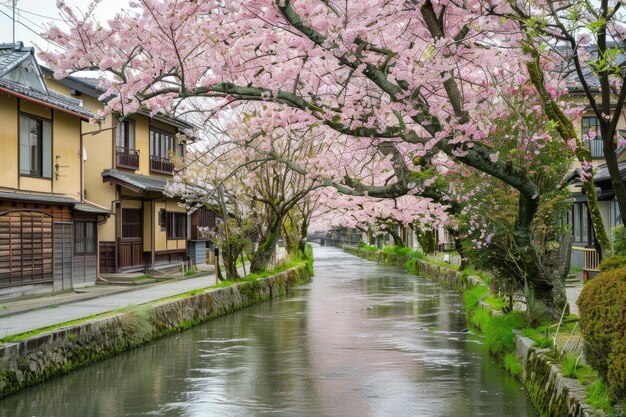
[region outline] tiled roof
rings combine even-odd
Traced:
[[[97,98],[105,92],[103,89],[99,88],[99,79],[95,78],[72,75],[56,81],[68,87],[76,90],[91,97]],[[192,123],[182,118],[168,115],[168,114],[159,112],[155,115],[150,116],[150,112],[143,110],[139,110],[138,114],[151,118],[182,129],[197,129],[199,128]],[[51,69],[41,65],[41,69],[46,76],[52,77],[55,72]]]
[[[163,178],[129,173],[123,172],[113,169],[105,169],[102,174],[103,179],[112,179],[116,181],[129,186],[128,188],[145,192],[151,191],[156,192],[163,193],[168,182],[167,180]]]
[[[562,46],[556,47],[556,52],[564,59],[558,70],[564,77],[570,92],[580,91],[582,87],[574,66],[572,58],[573,54],[571,48]],[[584,70],[583,77],[592,90],[599,88],[599,80],[588,66]],[[593,59],[596,59],[598,53],[596,45],[589,45],[582,47],[587,49]],[[615,63],[621,67],[623,67],[626,63],[626,55],[620,53],[616,58]],[[607,42],[607,47],[615,47],[615,42]]]
[[[34,57],[34,48],[30,47],[25,47],[19,42],[14,44],[0,44],[0,89],[40,103],[58,108],[63,111],[69,112],[77,115],[85,119],[94,118],[95,115],[81,106],[81,101],[60,94],[49,90],[45,87],[39,66]],[[38,85],[26,85],[13,76],[21,65],[27,66],[31,68],[31,81]],[[33,66],[37,72],[33,75],[32,70]]]
[[[0,78],[18,66],[32,55],[34,54],[34,48],[25,48],[20,44],[0,44]]]
[[[12,200],[32,202],[37,202],[57,204],[64,204],[73,205],[79,202],[72,198],[68,197],[52,195],[48,195],[32,194],[16,192],[10,192],[0,191],[0,199],[5,200]]]
[[[596,174],[594,176],[594,182],[599,182],[609,180],[610,176],[608,170],[607,164],[604,163],[598,166]],[[626,180],[626,161],[618,164],[618,169],[619,167],[621,177]]]
[[[12,81],[0,78],[0,87],[10,91],[33,99],[40,102],[54,106],[81,116],[84,118],[94,118],[95,114],[80,106],[80,101],[64,96],[53,91],[49,91],[47,95],[31,89],[29,87],[16,83]]]

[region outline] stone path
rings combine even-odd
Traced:
[[[215,284],[215,274],[209,274],[192,278],[168,281],[138,288],[106,286],[80,290],[84,293],[71,293],[18,301],[1,303],[0,311],[5,316],[0,318],[0,338],[10,335],[18,334],[78,319],[92,315],[104,313],[135,304],[141,304],[187,292],[196,289],[209,287]],[[20,307],[22,312],[15,314]]]

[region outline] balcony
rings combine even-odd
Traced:
[[[169,159],[151,155],[150,158],[150,171],[155,172],[166,174],[172,174],[174,170],[174,166],[173,162]]]
[[[135,170],[139,169],[139,151],[137,150],[118,146],[116,149],[116,165],[117,167]]]

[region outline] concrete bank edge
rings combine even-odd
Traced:
[[[574,379],[564,377],[551,359],[544,355],[548,350],[533,347],[534,341],[515,333],[516,355],[522,364],[523,371],[520,379],[528,392],[533,404],[541,416],[558,417],[600,417],[606,415],[585,403],[586,395],[584,388]],[[467,276],[457,271],[417,259],[416,266],[419,275],[438,282],[442,285],[459,291],[463,291],[477,285],[484,284],[477,277]],[[344,247],[345,252],[379,263],[398,265],[404,265],[409,258],[404,256],[379,252],[364,251],[354,247]],[[487,304],[483,304],[483,308],[489,308]]]
[[[297,285],[307,282],[311,277],[306,265],[299,266],[266,278],[244,282],[227,287],[216,289],[182,298],[168,300],[155,304],[140,306],[148,319],[136,317],[141,314],[130,312],[95,319],[43,333],[29,338],[0,346],[0,399],[21,390],[136,347],[169,334],[187,329],[213,318],[221,316],[260,302],[270,300],[288,292]],[[136,331],[138,325],[142,327],[142,337],[138,341]]]

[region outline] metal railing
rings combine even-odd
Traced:
[[[119,167],[135,170],[139,168],[139,151],[137,150],[118,146],[116,149],[116,165]]]
[[[152,155],[150,157],[150,170],[156,172],[162,173],[169,174],[173,173],[174,169],[174,164],[170,159]]]

